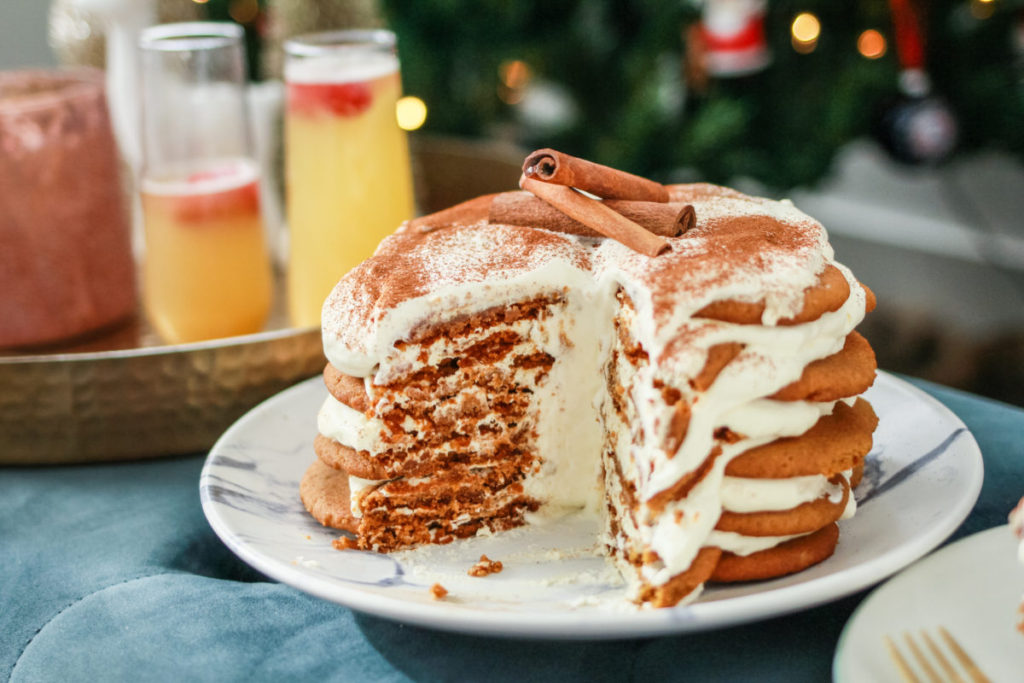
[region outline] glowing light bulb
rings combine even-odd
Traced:
[[[510,60],[502,63],[499,68],[499,75],[503,84],[508,88],[513,89],[520,89],[527,85],[533,75],[530,68],[523,60]]]
[[[817,41],[820,35],[821,26],[819,20],[814,14],[807,12],[803,12],[796,16],[791,25],[791,33],[794,40],[803,43],[811,43]]]
[[[816,48],[821,29],[821,25],[819,19],[813,14],[808,12],[804,12],[797,15],[794,19],[791,25],[791,42],[795,51],[802,54],[807,54],[811,52]]]
[[[255,20],[259,13],[259,6],[257,0],[233,0],[229,6],[228,15],[239,24],[246,24]]]
[[[887,44],[883,35],[875,29],[869,29],[862,32],[858,38],[857,43],[857,50],[863,56],[869,59],[877,59],[884,55],[887,49]]]
[[[975,19],[982,20],[987,19],[993,15],[995,11],[995,7],[994,0],[972,0],[970,7],[970,13]]]
[[[413,96],[406,96],[399,99],[396,104],[396,117],[399,127],[407,131],[415,130],[421,127],[425,122],[427,115],[427,108],[424,102],[420,98]]]
[[[498,97],[507,104],[512,105],[517,104],[522,101],[526,89],[532,78],[532,71],[528,64],[521,60],[508,60],[501,63],[499,67],[499,84],[497,90]]]

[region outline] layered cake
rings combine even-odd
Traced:
[[[860,394],[874,382],[875,354],[854,328],[874,305],[872,293],[835,260],[823,226],[791,205],[707,184],[661,186],[575,160],[558,157],[527,160],[521,191],[488,196],[406,224],[381,243],[375,255],[343,277],[324,304],[322,323],[328,397],[319,414],[314,460],[300,485],[304,504],[320,523],[350,532],[336,545],[381,552],[501,531],[580,507],[602,517],[602,543],[638,602],[664,607],[695,598],[704,582],[760,580],[800,570],[829,557],[838,543],[837,521],[854,514],[854,488],[878,420]],[[579,171],[570,181],[548,172],[561,164]]]

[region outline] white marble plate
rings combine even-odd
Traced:
[[[201,473],[200,490],[203,509],[213,529],[234,553],[264,574],[316,596],[383,617],[431,627],[475,633],[563,638],[618,638],[702,630],[776,616],[834,600],[886,578],[938,546],[966,518],[980,491],[983,463],[976,443],[961,421],[936,400],[903,381],[881,372],[868,396],[881,420],[858,494],[860,506],[856,517],[843,523],[838,550],[829,560],[795,575],[765,582],[708,588],[696,603],[671,609],[639,609],[626,601],[616,574],[594,550],[595,523],[575,517],[480,538],[390,555],[332,549],[331,542],[339,533],[319,526],[305,511],[298,497],[299,479],[312,460],[317,411],[326,394],[321,378],[310,379],[271,398],[242,417],[216,442]],[[468,577],[465,571],[483,554],[503,562],[504,571],[484,578]],[[444,601],[432,600],[428,589],[437,581],[451,592]]]
[[[1024,568],[1017,559],[1018,541],[1006,524],[961,539],[918,562],[874,591],[856,610],[842,633],[833,663],[834,678],[839,683],[902,681],[885,648],[883,637],[890,634],[908,657],[901,635],[908,630],[916,636],[922,628],[928,628],[934,636],[935,626],[944,626],[961,644],[988,677],[995,682],[1022,680],[1024,669],[1024,634],[1017,630],[1019,604],[1024,593]],[[917,675],[925,681],[925,674],[917,669]]]

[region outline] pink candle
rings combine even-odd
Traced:
[[[136,291],[127,210],[119,172],[119,162],[106,105],[102,71],[83,69],[64,71],[31,70],[0,73],[0,347],[20,347],[51,343],[113,324],[135,313]]]

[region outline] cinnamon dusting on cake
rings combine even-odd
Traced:
[[[632,289],[647,290],[656,325],[667,325],[707,304],[715,291],[734,292],[732,298],[748,297],[751,304],[767,301],[780,318],[797,313],[803,290],[813,284],[831,252],[822,226],[789,204],[746,196],[726,188],[702,184],[669,187],[670,201],[692,203],[697,212],[697,224],[683,236],[667,238],[673,250],[652,260],[611,239],[600,240],[500,224],[447,227],[426,234],[402,229],[382,242],[375,256],[351,271],[331,294],[324,309],[325,344],[336,345],[354,353],[373,354],[378,325],[402,303],[441,293],[453,299],[437,299],[438,306],[448,312],[461,305],[457,288],[499,284],[534,273],[559,261],[582,274],[591,271],[597,278],[609,273]],[[422,322],[429,324],[435,314],[425,298]],[[509,303],[498,299],[491,306]],[[486,295],[473,301],[487,301]]]

